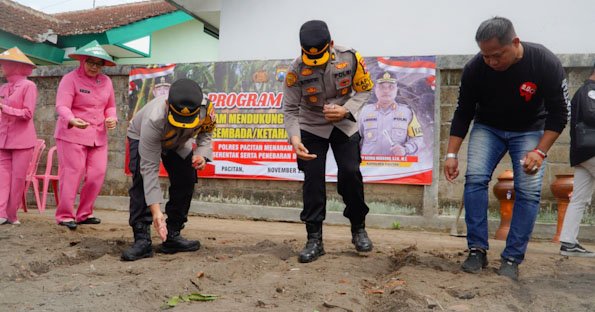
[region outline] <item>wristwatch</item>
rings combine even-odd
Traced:
[[[454,159],[458,159],[458,155],[455,153],[447,153],[445,157],[445,160],[453,158]]]

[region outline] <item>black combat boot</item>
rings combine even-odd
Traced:
[[[168,233],[166,241],[162,243],[161,250],[164,253],[169,254],[173,254],[179,252],[189,252],[198,250],[200,247],[200,242],[196,240],[188,240],[184,238],[180,235],[180,230],[184,227],[183,224],[171,224],[167,224]]]
[[[368,252],[373,249],[373,245],[366,232],[364,223],[360,223],[358,224],[352,224],[351,227],[352,238],[352,242],[355,246],[356,250],[359,252]]]
[[[150,233],[150,225],[142,223],[137,223],[133,226],[134,240],[135,240],[133,245],[122,253],[121,260],[126,261],[134,261],[139,259],[151,257],[153,256],[152,243]]]
[[[303,250],[299,254],[298,261],[301,263],[308,263],[316,260],[320,256],[324,255],[325,253],[322,240],[322,223],[306,223],[307,235],[308,240]]]

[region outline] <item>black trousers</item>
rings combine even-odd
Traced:
[[[195,186],[198,180],[195,169],[192,166],[192,152],[185,158],[180,157],[175,151],[170,150],[162,152],[161,157],[164,166],[169,176],[170,185],[169,190],[169,199],[165,207],[165,211],[167,215],[166,223],[179,231],[186,221]],[[137,223],[152,224],[152,216],[149,208],[145,200],[143,180],[140,170],[140,156],[138,150],[139,141],[128,138],[130,151],[130,157],[129,168],[133,176],[132,185],[129,190],[130,202],[130,211],[129,224],[132,226]]]
[[[360,148],[360,137],[359,132],[349,137],[337,128],[334,128],[328,140],[305,131],[301,131],[302,142],[311,154],[316,154],[317,158],[313,160],[297,160],[298,168],[304,172],[305,176],[303,187],[303,199],[304,207],[299,219],[307,223],[320,223],[326,218],[326,194],[325,173],[326,157],[330,144],[338,167],[337,186],[338,192],[342,197],[346,206],[343,215],[349,219],[352,224],[359,224],[364,222],[369,209],[364,200],[363,180],[360,168],[361,159]]]

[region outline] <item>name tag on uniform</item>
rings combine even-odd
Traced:
[[[82,93],[90,94],[92,92],[89,90],[84,89],[80,89],[78,90]]]

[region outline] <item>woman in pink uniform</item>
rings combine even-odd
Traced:
[[[0,54],[0,65],[7,81],[4,85],[0,86],[0,224],[20,224],[17,217],[17,211],[23,197],[27,169],[31,160],[35,144],[37,139],[33,119],[37,98],[37,87],[32,81],[26,79],[31,73],[35,65],[18,48],[14,47]]]
[[[56,126],[55,134],[59,164],[59,201],[55,215],[57,223],[67,227],[72,230],[76,229],[77,224],[98,224],[102,221],[93,215],[94,203],[101,189],[107,169],[107,153],[108,147],[107,130],[116,128],[117,120],[114,91],[112,83],[109,77],[101,73],[103,66],[115,66],[113,60],[97,42],[93,41],[68,56],[79,61],[81,66],[64,76],[59,84],[56,101],[56,110],[59,116]],[[74,209],[76,196],[80,183],[84,179],[80,194],[80,201],[75,215]]]

